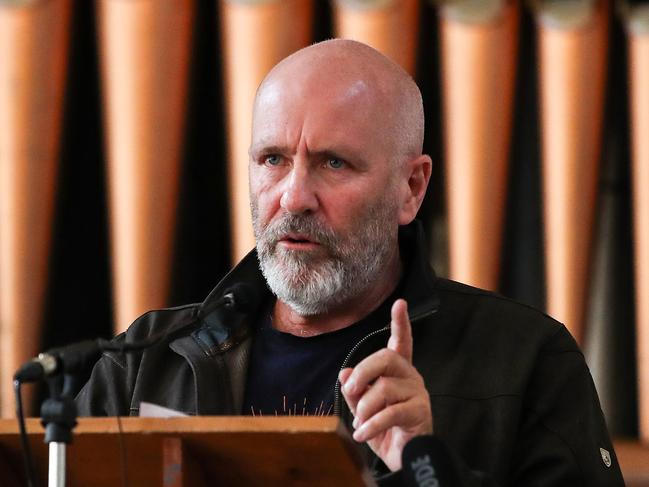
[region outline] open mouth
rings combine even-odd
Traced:
[[[290,234],[283,237],[278,242],[288,248],[297,248],[301,249],[317,247],[319,244],[317,241],[313,240],[306,236],[297,234]]]

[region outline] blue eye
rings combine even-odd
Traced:
[[[272,166],[274,166],[278,165],[281,161],[281,159],[279,155],[269,155],[264,157],[264,162]]]
[[[343,167],[344,165],[344,161],[340,159],[335,158],[331,158],[327,160],[327,165],[331,168],[335,169],[339,169]]]

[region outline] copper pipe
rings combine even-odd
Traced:
[[[489,289],[496,289],[498,285],[505,204],[515,82],[519,18],[519,7],[516,1],[504,2],[498,10],[486,10],[483,17],[476,18],[477,13],[471,8],[472,18],[463,17],[463,2],[457,2],[456,6],[442,8],[440,12],[441,51],[446,153],[450,270],[451,278]]]
[[[252,120],[252,106],[257,87],[264,77],[277,62],[310,42],[313,7],[311,0],[220,0],[220,8],[227,118],[230,216],[232,236],[232,258],[235,263],[254,247],[248,192],[248,153]]]
[[[116,332],[124,330],[133,319],[148,309],[165,306],[169,289],[178,192],[178,184],[186,105],[189,64],[191,27],[194,13],[194,2],[190,0],[98,0],[98,15],[107,149],[115,323]]]
[[[640,439],[649,444],[649,190],[649,28],[649,7],[638,7],[628,21],[630,100],[632,151],[632,170],[636,295],[636,335],[637,357],[639,425]]]
[[[608,28],[608,2],[585,2],[581,5],[577,2],[548,2],[549,8],[540,8],[537,16],[540,71],[540,86],[543,192],[545,227],[547,294],[547,307],[550,314],[565,324],[578,341],[582,342],[595,211],[604,103],[605,70]],[[564,6],[572,6],[573,10],[560,8]]]
[[[334,4],[334,25],[336,37],[352,39],[368,44],[384,54],[400,65],[413,76],[415,74],[417,45],[419,30],[419,0],[376,0],[372,1],[356,0],[336,0]]]
[[[56,187],[65,83],[69,46],[70,0],[49,0],[20,5],[0,5],[0,285],[0,412],[3,417],[13,416],[15,408],[12,381],[13,372],[40,349],[44,299],[48,272],[48,262]],[[27,393],[24,403],[29,404],[33,394]]]

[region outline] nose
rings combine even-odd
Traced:
[[[280,200],[280,206],[287,212],[293,214],[299,214],[316,211],[319,205],[314,185],[313,176],[310,172],[309,168],[301,164],[295,163],[286,179],[286,185]]]

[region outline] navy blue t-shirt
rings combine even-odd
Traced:
[[[340,330],[309,337],[302,337],[278,331],[273,328],[270,316],[273,302],[267,309],[258,322],[252,346],[242,414],[259,416],[290,415],[329,415],[333,413],[334,390],[340,368],[349,352],[361,339],[373,331],[389,325],[391,304],[396,300],[395,295],[389,298],[377,309],[361,321]]]

